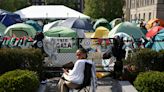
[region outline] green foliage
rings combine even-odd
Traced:
[[[90,16],[95,19],[98,19],[103,17],[104,18],[108,20],[109,21],[113,20],[114,19],[120,17],[118,18],[122,17],[123,13],[122,9],[123,7],[123,0],[85,0],[85,6],[84,13],[89,16]]]
[[[0,77],[0,92],[34,92],[38,89],[39,85],[39,81],[37,76],[36,73],[32,72],[33,71],[23,70],[13,70],[15,71],[11,71],[7,72],[1,76]]]
[[[13,12],[19,9],[29,6],[28,0],[1,0],[0,3],[0,7],[1,9],[5,9],[5,10]]]
[[[164,92],[164,72],[151,71],[151,72],[140,73],[137,77],[135,81],[134,80],[134,85],[139,92]]]
[[[136,78],[137,76],[140,72],[153,71],[164,71],[164,67],[163,69],[164,64],[163,59],[164,61],[164,50],[162,50],[158,52],[154,51],[155,50],[144,48],[146,49],[135,49],[135,51],[130,55],[129,55],[128,59],[123,61],[124,65],[124,71],[123,76],[122,76],[124,80],[129,80],[132,84],[133,82]]]
[[[40,50],[39,49],[35,49],[30,48],[26,49],[0,49],[0,66],[1,64],[0,70],[0,74],[2,74],[8,71],[10,71],[16,69],[26,69],[34,71],[38,71],[37,72],[41,77],[42,71],[42,62],[44,59],[44,58]]]
[[[124,65],[133,65],[139,70],[137,71],[143,72],[149,70],[164,71],[163,64],[164,66],[164,61],[163,63],[164,57],[164,50],[162,50],[159,52],[153,51],[155,50],[144,48],[146,49],[136,49],[136,51],[134,53],[133,52],[131,57],[130,55],[126,61],[124,61]]]

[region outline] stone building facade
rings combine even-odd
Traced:
[[[139,20],[144,19],[142,20],[147,21],[153,18],[159,18],[164,20],[164,0],[125,0],[125,5],[123,9],[124,11],[124,16],[125,20],[131,21],[135,20]]]

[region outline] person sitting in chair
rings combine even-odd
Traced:
[[[92,61],[88,60],[87,59],[87,51],[85,49],[81,48],[77,50],[76,53],[77,60],[74,65],[72,70],[63,69],[64,72],[62,77],[59,81],[57,85],[57,92],[69,92],[69,88],[74,89],[78,88],[83,83],[84,77],[85,63],[88,63],[92,65],[93,63]]]

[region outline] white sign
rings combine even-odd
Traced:
[[[58,38],[54,38],[56,39],[56,47],[59,48],[68,48],[66,49],[71,48],[72,48],[73,45],[72,38],[66,37],[62,37]]]

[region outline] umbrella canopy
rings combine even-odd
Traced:
[[[160,30],[164,28],[164,27],[158,26],[156,26],[152,28],[146,33],[146,38],[149,39],[154,37]]]
[[[164,37],[164,29],[160,30],[153,38],[153,42],[151,42],[151,41],[147,43],[145,47],[150,48],[151,48],[156,51],[159,51],[164,49],[164,41],[163,43]]]
[[[143,37],[145,38],[145,36],[140,28],[135,26],[135,25],[129,22],[123,22],[119,24],[112,29],[109,33],[108,37],[109,37],[113,38],[114,36],[114,34],[121,32],[123,32],[129,35],[134,37],[134,39],[137,39]]]
[[[25,22],[25,23],[30,25],[35,28],[36,31],[41,32],[43,31],[42,28],[36,21],[32,20],[28,20],[26,21]]]
[[[154,19],[149,20],[146,25],[147,30],[148,29],[151,29],[153,27],[153,23],[155,23],[155,22],[159,25],[157,26],[163,26],[164,28],[164,20],[156,18],[152,18]],[[160,24],[158,24],[158,23],[159,23]]]
[[[95,29],[97,30],[92,34],[91,38],[108,38],[108,36],[109,30],[106,28],[101,26]]]
[[[5,30],[4,34],[7,36],[11,36],[16,35],[14,36],[21,37],[25,36],[30,37],[28,36],[33,37],[36,35],[36,30],[31,26],[27,24],[23,23],[16,23],[18,24],[14,24],[10,26]]]
[[[0,22],[0,36],[3,36],[4,34],[5,29],[6,31],[6,26],[4,25]]]
[[[43,32],[47,31],[52,28],[57,26],[64,20],[57,20],[55,21],[44,25],[43,30]]]
[[[95,29],[100,26],[107,27],[105,28],[111,29],[111,28],[108,21],[104,18],[101,18],[97,20],[96,21],[93,26],[94,30]]]
[[[58,26],[57,27],[53,27],[53,28],[45,32],[44,33],[45,36],[52,37],[77,37],[77,35],[75,31],[69,28]]]
[[[63,22],[60,24],[58,25],[60,26],[69,27],[70,28],[81,29],[90,31],[94,29],[92,29],[92,24],[87,20],[86,19],[74,18],[69,18],[67,19]]]

